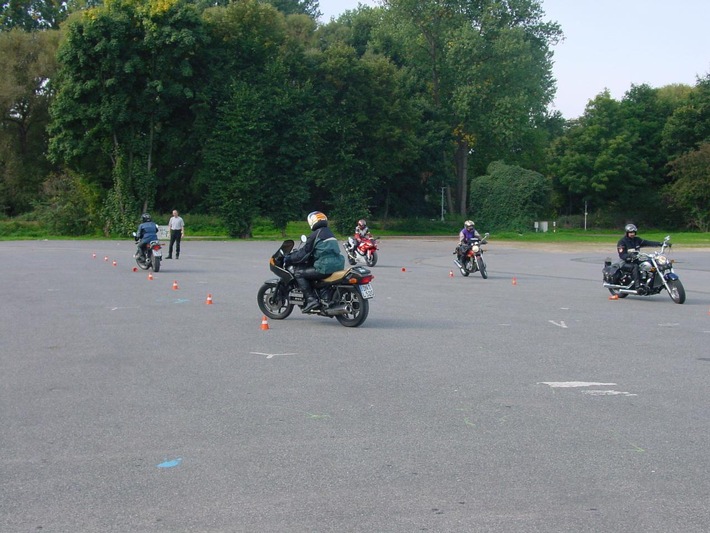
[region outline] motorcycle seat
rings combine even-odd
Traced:
[[[345,269],[347,270],[342,270],[331,273],[330,275],[325,278],[322,278],[320,281],[329,283],[337,281],[341,279],[346,275],[349,270],[350,269]]]

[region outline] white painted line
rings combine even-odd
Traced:
[[[580,387],[603,386],[616,386],[616,383],[587,382],[575,381],[571,381],[569,382],[538,382],[538,384],[544,384],[549,386],[553,388],[569,388]]]
[[[263,355],[267,356],[267,359],[273,358],[275,356],[285,356],[298,355],[295,353],[289,353],[273,354],[257,352],[250,352],[250,354],[259,355]]]
[[[637,394],[626,392],[611,390],[585,390],[580,392],[584,394],[595,396],[614,396],[618,395],[625,396],[637,396]]]
[[[564,321],[561,321],[558,323],[552,320],[547,321],[551,323],[553,323],[552,324],[565,329],[567,328],[567,326]]]
[[[659,327],[675,327],[681,325],[678,323],[661,323],[660,322]]]

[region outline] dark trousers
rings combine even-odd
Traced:
[[[622,270],[629,272],[631,272],[633,281],[634,282],[633,289],[639,286],[640,277],[639,266],[637,262],[631,262],[629,263],[624,263],[622,266]]]
[[[319,272],[312,266],[296,266],[294,270],[294,276],[298,285],[304,293],[305,297],[315,298],[315,293],[312,288],[309,280],[313,280],[322,279],[329,276],[327,274],[323,274]]]
[[[172,257],[173,247],[175,244],[176,253],[176,257],[179,257],[180,253],[180,245],[182,233],[182,230],[174,230],[170,229],[170,237],[169,252],[167,256]]]

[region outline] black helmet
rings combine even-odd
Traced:
[[[630,233],[637,233],[637,228],[634,224],[630,223],[625,226],[625,231],[627,235]]]
[[[152,220],[150,214],[147,213],[143,213],[141,217],[142,222],[149,222]]]

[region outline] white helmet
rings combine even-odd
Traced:
[[[310,213],[307,217],[307,221],[311,229],[312,229],[317,222],[322,221],[327,221],[328,220],[325,214],[319,211],[315,211]]]

